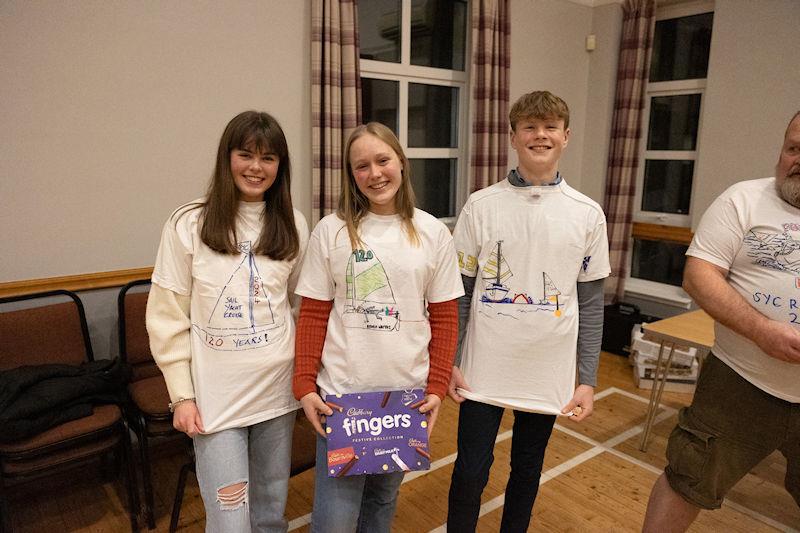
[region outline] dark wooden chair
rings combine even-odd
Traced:
[[[128,410],[130,422],[138,438],[145,499],[145,516],[150,529],[155,527],[152,474],[149,446],[150,438],[182,435],[172,427],[172,415],[168,410],[169,396],[163,376],[155,364],[150,351],[145,322],[145,315],[148,293],[144,288],[150,284],[150,280],[138,280],[125,285],[120,291],[118,299],[120,356],[133,368],[129,389],[131,404]],[[316,439],[314,429],[300,410],[294,427],[291,472],[292,476],[314,467],[315,461]],[[194,461],[191,457],[180,470],[171,516],[170,531],[176,531],[188,472],[194,472]]]
[[[0,443],[0,526],[9,532],[11,523],[5,492],[6,479],[30,480],[60,470],[74,467],[113,455],[125,476],[131,528],[137,530],[138,497],[134,472],[132,466],[130,433],[121,408],[116,404],[93,405],[91,415],[62,423],[27,438]],[[76,294],[62,289],[23,296],[0,298],[0,370],[5,371],[29,365],[61,364],[78,366],[94,360],[84,309],[80,299]]]
[[[137,436],[144,492],[144,514],[149,529],[155,529],[154,502],[150,445],[151,439],[168,438],[184,438],[188,447],[191,441],[188,437],[174,429],[168,405],[170,401],[165,381],[151,354],[145,322],[145,314],[149,290],[150,280],[138,280],[127,284],[120,290],[118,298],[119,347],[120,357],[130,365],[132,373],[128,389],[130,400],[127,411],[130,424]]]

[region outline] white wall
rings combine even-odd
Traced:
[[[701,130],[698,142],[699,156],[691,210],[694,229],[702,214],[716,197],[730,185],[739,181],[773,175],[786,126],[792,115],[800,109],[800,66],[797,59],[800,46],[800,3],[796,0],[762,0],[756,3],[748,0],[716,0],[707,84],[703,105]]]
[[[572,186],[582,189],[582,157],[585,143],[586,97],[589,78],[590,52],[585,51],[585,38],[592,30],[592,7],[564,0],[511,0],[511,51],[510,106],[522,95],[534,90],[547,90],[564,99],[570,109],[570,121],[571,135],[568,146],[564,153],[559,169]],[[517,166],[516,154],[509,144],[509,167]]]
[[[218,140],[227,121],[242,110],[253,108],[270,112],[282,123],[293,155],[293,195],[301,211],[310,214],[310,1],[267,0],[139,2],[86,0],[67,2],[52,0],[6,0],[0,3],[0,64],[2,95],[0,102],[0,250],[0,281],[7,281],[152,266],[162,223],[176,206],[202,195],[212,170]]]
[[[614,3],[597,7],[593,10],[592,25],[592,32],[596,37],[596,49],[590,54],[589,79],[586,94],[586,118],[582,160],[582,178],[579,189],[603,206],[604,203],[605,183],[608,161],[608,153],[616,84],[616,80],[622,24],[622,4]]]

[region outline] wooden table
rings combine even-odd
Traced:
[[[660,402],[663,390],[673,357],[676,345],[693,347],[697,349],[700,363],[714,345],[714,320],[702,310],[696,310],[651,323],[643,325],[644,339],[659,343],[659,353],[656,365],[645,425],[640,445],[640,451],[646,451],[647,442]],[[668,354],[662,371],[662,363],[666,351]]]

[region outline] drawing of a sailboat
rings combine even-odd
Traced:
[[[265,291],[250,241],[237,243],[238,248],[242,255],[242,259],[222,288],[206,325],[193,324],[193,329],[204,340],[205,344],[216,350],[250,349],[260,345],[269,344],[281,336],[283,332],[282,324],[276,324],[271,303]]]
[[[345,275],[346,285],[346,301],[342,317],[344,326],[385,331],[395,331],[399,329],[399,311],[396,307],[396,302],[385,270],[382,264],[371,250],[359,250],[354,251],[349,257]]]
[[[561,293],[555,285],[547,273],[543,272],[543,298],[541,303],[551,305],[554,303],[556,308],[555,313],[556,316],[560,316],[561,312],[558,297]]]
[[[561,315],[559,296],[561,292],[546,272],[542,272],[542,299],[529,297],[525,292],[512,292],[506,283],[513,275],[509,266],[502,253],[502,240],[498,240],[482,270],[481,277],[484,284],[484,288],[481,298],[481,302],[489,304],[512,304],[516,306],[534,306],[538,310],[553,310],[556,317]],[[517,308],[521,311],[524,308]]]
[[[502,240],[499,240],[483,268],[481,277],[484,282],[484,292],[482,296],[481,301],[489,303],[512,303],[507,295],[510,289],[503,283],[513,275],[506,261],[502,256]]]

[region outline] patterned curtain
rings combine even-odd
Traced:
[[[312,0],[311,38],[312,142],[312,224],[337,209],[340,191],[340,179],[342,168],[342,151],[348,135],[361,121],[361,95],[360,86],[358,32],[356,0]]]
[[[510,56],[509,0],[473,0],[472,5],[472,65],[470,82],[473,89],[472,106],[473,111],[471,168],[473,177],[471,192],[480,189],[504,179],[507,172]]]
[[[641,126],[655,23],[655,0],[626,0],[623,6],[623,22],[609,153],[605,197],[605,210],[607,218],[610,250],[611,274],[605,284],[606,302],[620,301],[624,293],[624,281],[627,276],[628,256],[631,239],[633,204],[637,169],[639,162],[639,145],[644,133]]]

